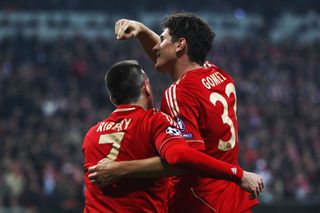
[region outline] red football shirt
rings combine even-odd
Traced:
[[[85,161],[84,164],[85,171],[91,166],[95,165],[102,159],[106,157],[116,161],[124,161],[149,158],[161,154],[164,149],[170,145],[174,138],[181,138],[181,134],[176,128],[175,123],[171,117],[153,109],[149,110],[145,110],[141,107],[132,105],[121,105],[105,120],[100,122],[89,130],[85,137],[82,147]],[[88,177],[89,172],[85,172],[85,177],[86,189],[85,195],[86,199],[84,212],[167,212],[167,202],[168,178],[153,178],[138,179],[124,178],[108,187],[101,189],[96,185],[91,183]]]
[[[238,155],[239,151],[238,136],[238,126],[236,114],[237,107],[236,93],[234,81],[230,76],[213,64],[206,64],[204,67],[187,72],[164,92],[160,110],[171,115],[175,118],[180,130],[190,146],[196,149],[200,150],[217,159],[236,165],[238,165]],[[182,212],[190,209],[190,205],[186,205],[186,201],[192,197],[198,199],[212,210],[219,212],[234,212],[246,210],[257,203],[257,200],[249,201],[249,193],[246,192],[233,182],[208,178],[201,178],[188,176],[184,176],[180,180],[176,180],[175,187],[175,193],[170,203],[172,212]]]

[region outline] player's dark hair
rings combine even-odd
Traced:
[[[187,43],[188,49],[187,53],[191,61],[198,63],[199,65],[203,65],[204,62],[208,53],[212,49],[212,44],[215,34],[211,29],[207,23],[199,17],[187,12],[180,12],[182,13],[177,13],[170,16],[164,18],[162,22],[162,28],[169,28],[169,33],[172,37],[172,41],[175,42],[181,38],[185,38]]]
[[[111,97],[114,98],[117,104],[129,104],[134,102],[138,100],[138,99],[141,94],[141,90],[143,83],[146,78],[145,74],[142,69],[138,62],[134,60],[124,60],[126,61],[121,61],[113,65],[107,72],[105,76],[105,81],[107,89]]]

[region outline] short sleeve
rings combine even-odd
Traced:
[[[187,89],[182,86],[178,85],[173,85],[167,89],[164,93],[162,98],[161,109],[164,112],[170,114],[174,118],[177,123],[178,127],[181,132],[184,139],[188,142],[189,146],[198,150],[205,150],[204,141],[200,133],[199,126],[198,122],[199,122],[198,102],[191,93]]]
[[[160,112],[158,112],[153,120],[152,125],[152,130],[153,140],[155,144],[155,146],[161,156],[163,150],[172,145],[178,143],[185,143],[185,140],[183,140],[181,132],[178,128],[176,123],[172,118],[172,117],[164,113]]]

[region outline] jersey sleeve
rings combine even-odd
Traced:
[[[187,145],[185,141],[182,136],[181,132],[178,128],[176,122],[168,115],[164,113],[160,112],[158,112],[154,117],[153,121],[151,125],[152,131],[153,140],[155,144],[155,146],[160,155],[162,156],[166,149],[172,145],[177,144],[182,144]]]
[[[174,166],[187,171],[191,171],[198,172],[200,175],[215,178],[233,181],[238,183],[241,179],[243,175],[243,170],[239,167],[219,160],[211,157],[190,147],[185,144],[181,144],[175,143],[174,145],[170,146],[163,151],[162,156],[171,166]]]
[[[187,141],[189,146],[198,150],[205,150],[204,141],[200,133],[198,122],[199,122],[199,111],[198,113],[199,106],[197,106],[198,102],[194,96],[182,86],[178,85],[173,85],[164,92],[161,105],[161,111],[170,114],[174,118],[178,125],[179,129],[182,133],[183,138]]]
[[[189,171],[195,171],[204,176],[229,180],[237,182],[241,179],[243,172],[242,168],[224,162],[213,158],[188,146],[187,142],[183,138],[181,133],[173,119],[168,115],[164,113],[159,112],[153,120],[152,129],[153,130],[152,134],[154,137],[155,145],[161,157],[167,161],[171,165],[184,170]]]

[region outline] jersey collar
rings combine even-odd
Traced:
[[[143,109],[143,107],[137,105],[125,104],[121,104],[120,106],[119,104],[114,112],[119,112],[132,111],[138,109]]]
[[[203,70],[204,68],[205,67],[200,67],[195,69],[189,70],[183,73],[181,77],[177,80],[176,79],[175,83],[178,83],[182,80],[190,73],[191,73],[195,72],[199,70]]]

